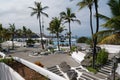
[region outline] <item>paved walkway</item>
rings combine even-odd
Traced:
[[[72,67],[76,67],[80,65],[72,58],[72,57],[67,54],[52,54],[44,56],[38,57],[30,57],[29,54],[30,53],[34,51],[38,51],[40,49],[38,48],[19,48],[15,50],[10,52],[11,53],[6,54],[9,55],[10,55],[22,58],[29,61],[34,63],[35,61],[39,61],[46,67],[50,67],[55,65],[59,65],[61,62],[66,61],[67,63],[68,64]]]

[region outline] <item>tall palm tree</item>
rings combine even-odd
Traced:
[[[41,20],[41,15],[43,15],[47,17],[49,17],[47,16],[49,15],[42,11],[48,8],[48,6],[42,7],[41,2],[34,2],[35,6],[36,7],[28,7],[31,8],[33,11],[31,14],[32,17],[33,15],[37,14],[37,19],[39,20],[40,32],[41,39],[42,49],[44,49],[44,46],[42,37],[42,33]]]
[[[107,28],[107,30],[101,31],[97,33],[98,35],[99,37],[100,35],[100,39],[101,38],[99,43],[101,44],[105,43],[114,44],[120,44],[120,8],[119,10],[120,6],[120,0],[109,0],[108,3],[107,3],[110,8],[112,14],[113,15],[109,17],[101,14],[99,14],[100,19],[102,19],[106,21],[102,26],[105,28]]]
[[[59,33],[61,33],[64,29],[64,27],[61,27],[61,19],[60,19],[56,17],[54,18],[53,19],[50,23],[50,24],[49,28],[47,28],[49,31],[55,34],[56,34],[57,40],[58,50],[60,50],[59,41]]]
[[[94,0],[95,11],[96,17],[96,32],[95,32],[96,34],[99,30],[99,22],[98,9],[98,0]],[[96,46],[98,41],[97,40],[98,37],[96,36],[94,37],[93,48],[93,68],[95,68],[95,64],[96,60],[95,62],[97,54],[96,49],[97,47]]]
[[[12,49],[14,49],[14,37],[16,33],[16,31],[15,24],[9,24],[9,27],[10,25],[9,31],[11,35],[12,45]]]
[[[93,37],[93,32],[92,19],[92,12],[93,0],[82,0],[82,1],[77,3],[77,6],[81,7],[79,8],[80,10],[86,7],[86,5],[89,9],[90,13],[90,22],[91,34]]]
[[[69,27],[69,41],[70,51],[71,49],[71,28],[70,23],[76,21],[74,22],[78,22],[80,25],[80,20],[76,19],[75,13],[72,13],[71,9],[69,8],[65,9],[68,11],[66,12],[61,12],[60,15],[62,19],[63,19],[65,23],[68,23]]]

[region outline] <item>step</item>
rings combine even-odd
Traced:
[[[102,79],[108,78],[109,76],[103,73],[99,72],[94,76],[96,76]]]
[[[86,79],[81,77],[77,80],[86,80]]]
[[[106,65],[103,67],[107,67],[112,68],[114,66],[110,65]]]
[[[87,76],[83,75],[79,76],[87,80],[95,80]]]
[[[105,68],[102,68],[100,69],[106,72],[111,73],[112,71]]]
[[[53,67],[49,67],[46,69],[53,69],[58,67],[56,66],[51,66]]]
[[[109,76],[110,74],[111,73],[101,70],[99,70],[99,72],[105,74]]]
[[[112,68],[104,66],[103,68],[108,69],[106,70],[111,70],[112,72]]]
[[[55,69],[51,68],[53,69],[47,69],[50,71],[55,71],[59,69],[57,68],[53,68]]]
[[[101,78],[96,77],[95,74],[90,73],[86,72],[87,73],[83,73],[83,75],[87,76],[93,79],[94,80],[99,80]]]

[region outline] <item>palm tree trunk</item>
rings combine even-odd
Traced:
[[[90,12],[90,22],[91,34],[93,37],[93,31],[92,20],[92,8],[91,7],[89,8]]]
[[[99,23],[98,10],[98,0],[96,0],[94,1],[95,5],[96,17],[96,34],[99,30]],[[95,62],[97,54],[96,51],[97,40],[97,36],[96,35],[94,39],[93,52],[93,68],[95,68],[95,64],[96,60]]]
[[[39,15],[39,20],[40,32],[41,41],[42,49],[44,49],[44,46],[42,37],[42,33],[41,24],[41,20]]]
[[[14,40],[14,35],[12,35],[12,49],[14,49],[14,43],[13,38]]]
[[[71,32],[70,21],[69,22],[69,40],[70,52],[72,48],[71,45]]]
[[[57,33],[57,41],[58,49],[60,52],[59,40],[59,33]]]

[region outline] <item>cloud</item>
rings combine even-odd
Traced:
[[[33,11],[27,7],[34,7],[34,1],[41,1],[42,3],[43,8],[44,6],[48,6],[49,8],[44,11],[45,12],[49,15],[49,18],[43,17],[44,21],[45,30],[48,26],[49,28],[49,22],[51,21],[52,17],[58,17],[60,12],[65,11],[67,7],[69,7],[73,10],[72,11],[76,13],[77,18],[81,20],[81,25],[79,25],[76,23],[71,23],[72,31],[73,35],[81,36],[85,35],[83,36],[90,36],[89,19],[89,10],[86,8],[80,11],[78,11],[78,7],[76,5],[78,1],[78,0],[73,0],[75,1],[70,2],[70,0],[9,0],[11,1],[6,0],[2,0],[0,3],[0,23],[2,23],[4,27],[9,27],[8,23],[15,23],[15,24],[17,28],[22,28],[20,27],[25,26],[29,28],[33,31],[37,33],[39,33],[39,27],[38,22],[36,16],[36,15],[32,17],[31,18],[30,13]],[[106,4],[108,0],[102,1],[104,0],[100,0],[99,3],[99,9],[100,13],[107,14],[105,15],[109,15],[110,11],[107,5]],[[45,33],[49,33],[46,29],[45,32]],[[66,27],[68,28],[68,26],[66,23]],[[82,0],[79,0],[80,1]],[[95,23],[94,24],[95,26]]]

